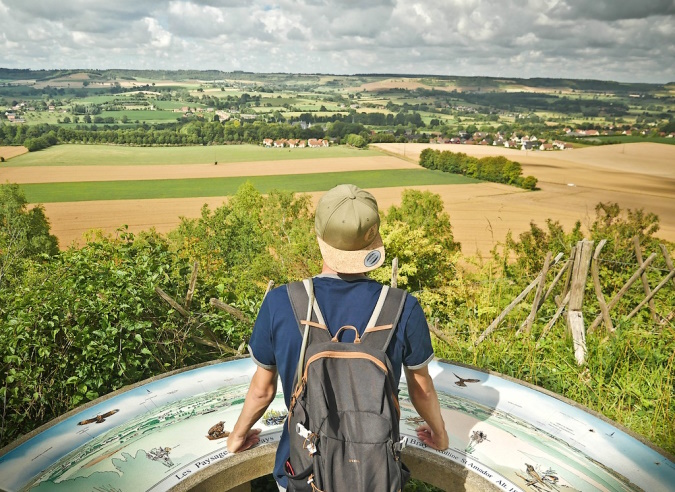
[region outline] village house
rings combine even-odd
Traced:
[[[330,143],[326,140],[322,139],[309,139],[307,142],[308,147],[314,147],[312,148],[321,147],[328,147]]]
[[[274,143],[273,139],[269,138],[265,138],[264,140],[263,138],[263,145],[266,147],[272,147],[272,146]]]
[[[550,151],[554,150],[554,148],[553,144],[548,143],[544,143],[540,145],[539,149],[543,151]]]
[[[274,141],[274,144],[273,144],[275,148],[282,148],[286,145],[287,141],[286,139],[281,139]]]

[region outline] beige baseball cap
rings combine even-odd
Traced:
[[[320,249],[325,263],[338,273],[361,273],[373,270],[381,266],[385,259],[384,246],[379,231],[380,219],[376,200],[370,193],[352,184],[341,184],[325,193],[318,202],[315,217],[315,228]]]

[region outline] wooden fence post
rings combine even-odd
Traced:
[[[495,330],[498,325],[508,314],[513,308],[521,302],[532,289],[540,283],[542,274],[540,273],[503,311],[502,311],[498,317],[494,319],[492,323],[488,326],[474,343],[474,347],[478,345],[490,334]],[[553,262],[554,266],[562,257],[564,253],[559,253],[554,259]]]
[[[537,288],[530,313],[519,329],[517,333],[524,331],[528,335],[530,332],[540,306],[540,301],[542,297],[543,290],[546,283],[546,276],[548,272],[552,254],[549,250],[545,258],[543,267],[540,275],[540,279]]]
[[[573,267],[567,317],[567,324],[573,338],[575,358],[580,366],[584,363],[586,354],[585,331],[582,309],[584,293],[592,256],[593,252],[593,241],[584,240],[577,243],[577,252]]]
[[[598,299],[603,319],[606,327],[609,332],[613,332],[614,329],[609,312],[602,290],[599,277],[599,265],[598,265],[600,253],[607,241],[606,239],[603,239],[596,248],[592,259],[591,270],[595,292]]]
[[[638,236],[634,236],[633,240],[637,262],[640,267],[643,263],[643,259],[639,240]],[[646,296],[649,297],[651,293],[651,290],[649,285],[647,275],[645,270],[641,276],[644,291]],[[650,298],[649,305],[650,312],[653,322],[658,322],[654,303],[653,298]]]
[[[569,265],[564,281],[561,294],[556,299],[556,303],[559,308],[562,304],[568,293],[571,280],[574,262],[576,258],[577,252],[577,246],[573,246],[570,253],[570,257],[568,261]]]
[[[273,280],[269,280],[268,284],[267,285],[266,290],[264,294],[263,299],[264,299],[271,290],[275,284]]]
[[[177,302],[170,296],[159,287],[157,285],[154,290],[159,296],[180,314],[187,319],[189,317],[189,313]]]
[[[656,253],[652,253],[644,262],[633,275],[612,299],[608,304],[608,310],[611,310],[628,290],[632,285],[641,275],[656,257]],[[588,329],[589,332],[595,329],[600,323],[602,319],[602,314],[599,314]]]
[[[193,268],[189,285],[185,300],[184,306],[186,310],[189,310],[192,299],[194,294],[196,283],[198,272],[198,262],[194,260]]]
[[[392,262],[392,271],[390,287],[395,288],[397,287],[398,269],[398,259],[399,258],[395,257]]]
[[[671,271],[675,270],[675,267],[669,253],[667,248],[661,242],[659,245],[665,260],[667,266],[670,271]],[[673,279],[673,283],[675,286],[675,279]]]
[[[668,250],[664,244],[660,243],[659,246],[661,250],[668,268],[671,272],[675,270],[675,267],[671,258]],[[661,324],[664,325],[668,323],[675,318],[675,309],[667,315],[662,319]],[[672,278],[673,285],[675,285],[675,278]]]
[[[674,270],[669,272],[669,273],[651,292],[634,310],[629,313],[626,319],[630,319],[646,304],[652,300],[655,295],[663,286],[667,284],[670,279],[675,278],[675,270]]]

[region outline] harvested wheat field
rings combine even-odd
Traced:
[[[675,159],[675,146],[652,144],[631,144],[555,152],[524,152],[473,146],[431,145],[436,149],[459,151],[480,156],[500,153],[522,164],[526,175],[533,175],[539,179],[539,191],[531,192],[495,183],[420,186],[412,187],[440,194],[450,216],[456,240],[461,241],[464,254],[486,254],[511,231],[516,235],[528,229],[531,220],[542,226],[548,218],[558,220],[569,230],[578,219],[586,227],[593,219],[597,202],[618,202],[622,208],[639,208],[658,214],[661,220],[661,229],[657,236],[675,242],[675,170],[671,164]],[[177,226],[181,217],[198,217],[202,205],[206,203],[213,208],[222,204],[226,197],[183,198],[57,203],[45,203],[45,210],[62,247],[84,244],[83,234],[89,229],[100,229],[110,234],[125,223],[133,233],[154,227],[160,232],[167,232]],[[93,179],[121,179],[174,178],[279,174],[301,174],[321,172],[340,172],[380,168],[393,169],[415,168],[421,150],[430,144],[378,144],[382,149],[392,154],[402,154],[405,146],[405,160],[395,156],[381,157],[377,156],[307,160],[302,161],[230,163],[226,165],[144,166],[99,166],[89,171],[84,165],[68,171],[75,174],[74,180],[83,181],[86,173]],[[383,210],[399,202],[403,187],[369,188],[377,198]],[[39,179],[53,168],[41,167],[31,180]],[[64,182],[65,168],[49,179]],[[315,201],[321,193],[312,193]]]
[[[568,229],[579,219],[584,227],[589,225],[595,216],[595,206],[600,202],[617,202],[622,208],[641,209],[659,215],[661,228],[656,236],[675,242],[675,146],[649,143],[632,144],[596,147],[555,152],[522,151],[483,146],[412,144],[375,144],[385,151],[402,155],[416,161],[424,148],[461,152],[478,157],[490,155],[503,155],[522,164],[524,175],[534,175],[539,181],[539,191],[527,192],[508,186],[496,184],[467,185],[460,187],[443,187],[435,192],[440,194],[450,215],[454,233],[466,254],[479,251],[485,254],[511,230],[515,235],[528,229],[531,220],[543,227],[547,218],[557,220]]]
[[[27,148],[23,146],[0,146],[0,156],[7,160],[13,157],[24,154],[28,152]]]
[[[327,158],[308,160],[265,161],[228,163],[218,165],[210,164],[126,166],[86,166],[16,167],[4,169],[1,175],[2,179],[17,184],[34,183],[112,181],[123,181],[163,179],[210,178],[224,177],[263,176],[285,174],[310,174],[320,172],[344,172],[386,169],[408,169],[419,168],[417,164],[391,156],[372,156],[365,158]]]

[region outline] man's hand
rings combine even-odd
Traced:
[[[447,449],[449,445],[449,439],[446,431],[443,428],[443,435],[438,435],[434,434],[430,426],[424,424],[417,427],[416,430],[418,439],[428,446],[440,451]]]
[[[250,448],[259,442],[259,435],[262,429],[252,429],[253,425],[262,417],[265,411],[276,395],[277,375],[276,369],[272,370],[261,367],[258,367],[252,378],[243,406],[242,411],[230,434],[227,439],[227,447],[229,452],[234,453],[246,450]]]
[[[244,435],[240,435],[230,434],[227,438],[227,448],[229,453],[235,453],[247,450],[258,443],[260,439],[259,436],[261,429],[255,428],[250,430]]]

